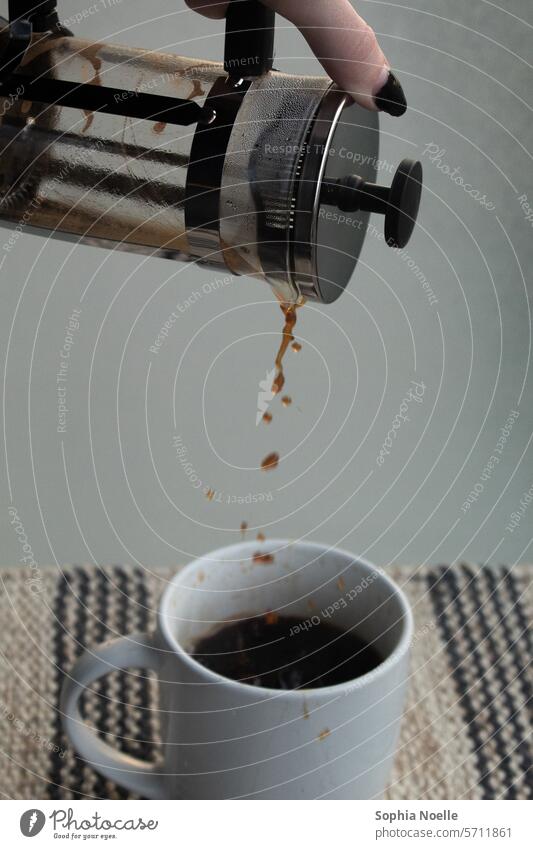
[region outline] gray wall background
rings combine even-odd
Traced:
[[[238,539],[241,520],[271,536],[306,537],[347,547],[379,563],[468,560],[504,562],[531,560],[531,497],[522,498],[532,485],[530,268],[532,228],[518,198],[525,193],[533,207],[531,156],[531,3],[511,0],[503,6],[478,0],[413,0],[408,9],[396,2],[359,2],[357,7],[375,29],[407,92],[410,111],[402,121],[383,116],[381,159],[395,164],[406,155],[423,160],[426,186],[417,230],[407,250],[429,282],[438,302],[431,303],[410,264],[369,236],[349,291],[332,307],[309,305],[301,311],[297,330],[304,350],[287,358],[287,390],[295,401],[287,411],[274,404],[271,427],[255,428],[258,383],[270,368],[281,327],[279,311],[267,286],[244,277],[216,287],[220,275],[204,269],[42,239],[24,232],[3,262],[0,285],[0,341],[5,390],[4,430],[1,453],[0,562],[15,563],[23,556],[8,510],[16,508],[37,563],[74,561],[176,563]],[[222,24],[203,19],[171,0],[97,2],[97,10],[75,28],[80,35],[206,58],[222,56]],[[69,365],[67,433],[57,434],[56,376],[67,320],[88,284]],[[279,19],[276,67],[314,73],[318,66],[299,34]],[[422,403],[413,402],[382,467],[375,460],[412,381],[424,382]],[[213,502],[191,484],[172,442],[178,434],[198,481],[218,492]],[[178,303],[184,309],[157,357],[148,351],[161,327]],[[445,173],[442,165],[460,175],[495,207],[489,210]],[[283,463],[267,474],[255,468],[269,450],[279,450]],[[62,0],[64,18],[89,7],[87,0]],[[519,414],[494,452],[512,410]],[[466,513],[461,506],[476,487],[477,499]],[[432,163],[427,146],[442,152]],[[10,234],[3,229],[0,247]]]

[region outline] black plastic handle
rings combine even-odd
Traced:
[[[421,162],[408,159],[403,159],[395,174],[390,188],[364,181],[358,175],[352,175],[333,181],[323,181],[321,188],[321,203],[337,206],[342,212],[352,212],[360,210],[385,214],[385,240],[390,247],[403,248],[408,242],[415,226],[421,196],[423,175]]]
[[[251,76],[259,76],[271,70],[273,62],[275,16],[274,11],[266,7],[258,0],[230,0],[226,15],[226,26],[224,67],[226,72],[233,78],[239,78]]]

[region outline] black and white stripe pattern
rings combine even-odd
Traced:
[[[532,602],[531,585],[533,567],[395,567],[388,570],[409,596],[415,618],[410,688],[396,761],[386,797],[390,799],[527,798],[533,797],[531,724],[532,684],[530,675]],[[42,591],[37,600],[29,594],[24,569],[0,569],[0,614],[6,627],[0,632],[0,654],[7,661],[0,666],[0,706],[4,715],[3,749],[0,753],[0,791],[5,797],[52,799],[103,798],[135,798],[101,777],[74,753],[63,733],[57,706],[62,681],[84,649],[121,634],[154,629],[159,594],[176,570],[168,568],[149,572],[137,567],[78,566],[43,570]],[[136,670],[129,673],[114,673],[99,681],[84,698],[83,711],[102,737],[123,751],[153,761],[158,755],[157,685],[146,672]],[[13,717],[24,721],[17,728]],[[36,742],[35,731],[43,738]]]

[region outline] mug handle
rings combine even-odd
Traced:
[[[133,792],[148,798],[165,799],[165,786],[164,775],[158,771],[160,767],[118,751],[100,739],[92,728],[83,720],[79,710],[79,700],[87,686],[110,672],[135,667],[158,671],[160,667],[160,654],[155,643],[154,635],[139,633],[115,639],[83,653],[63,682],[60,703],[63,728],[78,753],[93,767],[107,778]]]

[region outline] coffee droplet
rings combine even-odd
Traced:
[[[281,399],[282,401],[283,406],[287,407],[291,405],[292,403],[292,399],[291,397],[286,395]]]
[[[264,458],[261,464],[262,470],[269,470],[274,469],[278,466],[279,460],[279,454],[276,452],[272,452]]]
[[[330,729],[326,728],[320,732],[318,736],[318,740],[321,741],[325,740],[330,734]]]
[[[244,538],[247,529],[248,527],[248,525],[246,521],[242,521],[240,527],[241,534]]]
[[[206,498],[210,501],[212,501],[215,495],[215,490],[209,488],[206,494]]]
[[[158,121],[160,122],[155,122],[153,126],[153,131],[158,134],[162,133],[164,130],[166,126],[166,122]]]
[[[254,563],[265,564],[270,564],[274,562],[274,557],[268,553],[257,552],[253,555],[252,559]]]
[[[264,422],[268,424],[269,423],[272,421],[272,414],[268,411],[263,414],[262,419]]]
[[[263,542],[261,541],[265,541],[265,536],[262,532],[258,532],[257,536],[257,540]]]
[[[297,353],[301,351],[302,346],[299,342],[295,341],[294,341],[291,346],[292,350],[293,351]]]

